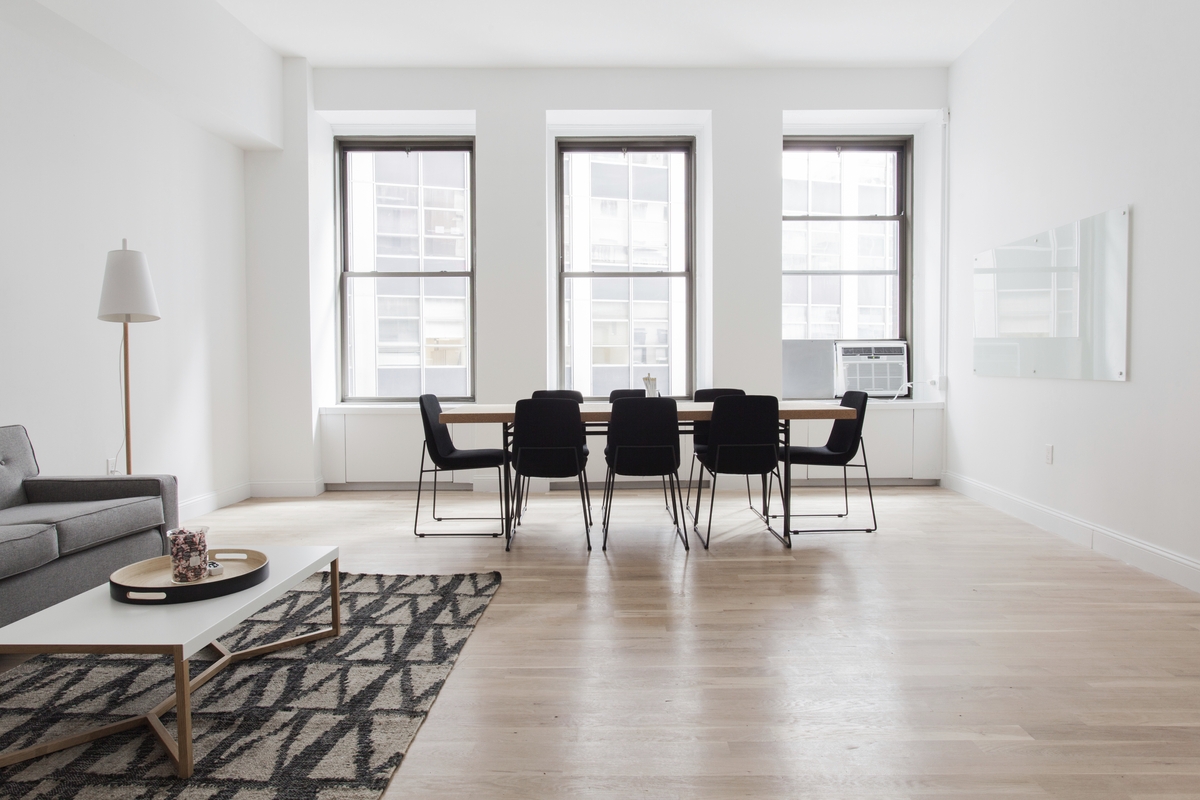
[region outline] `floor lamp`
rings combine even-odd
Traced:
[[[99,308],[98,318],[103,321],[123,323],[123,365],[125,446],[127,475],[132,473],[130,413],[129,328],[129,323],[159,321],[160,315],[146,257],[141,251],[127,250],[127,240],[122,239],[122,250],[109,251],[106,266]]]

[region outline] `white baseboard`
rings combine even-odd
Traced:
[[[251,484],[245,483],[223,490],[206,494],[179,502],[179,515],[181,522],[192,519],[223,507],[245,500],[251,496]]]
[[[1200,592],[1200,561],[1073,516],[956,473],[947,472],[942,475],[941,485],[1045,530],[1054,533],[1082,546],[1110,556],[1130,565],[1167,579],[1191,590]]]
[[[277,497],[311,497],[319,495],[325,491],[325,485],[323,479],[318,481],[272,482],[251,482],[250,487],[251,496],[268,498]]]

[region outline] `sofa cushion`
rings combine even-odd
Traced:
[[[38,475],[38,467],[34,453],[25,428],[19,425],[0,426],[0,509],[26,503],[27,499],[22,485],[25,479]]]
[[[0,579],[7,578],[36,568],[56,559],[59,555],[56,531],[54,525],[38,524],[18,525],[0,526]]]
[[[115,499],[79,502],[24,504],[0,510],[0,525],[16,525],[38,523],[55,525],[57,529],[58,551],[60,555],[66,555],[137,532],[160,526],[165,522],[160,497],[132,497]]]

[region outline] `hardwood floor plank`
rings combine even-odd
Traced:
[[[747,509],[744,491],[718,494],[711,551],[692,538],[690,552],[673,536],[657,490],[621,491],[615,507],[608,551],[585,551],[578,496],[566,491],[534,495],[510,553],[501,540],[412,537],[413,492],[340,492],[309,499],[250,500],[194,520],[209,527],[213,544],[327,543],[340,545],[342,568],[351,572],[438,573],[500,570],[504,579],[391,784],[386,798],[489,797],[654,798],[1072,798],[1138,800],[1200,797],[1200,596],[937,487],[877,489],[878,533],[798,536],[793,550],[784,550]],[[492,513],[496,495],[455,493],[444,498],[452,514]],[[838,503],[838,490],[806,489],[796,494],[797,510]],[[865,497],[856,489],[850,500],[860,516]]]

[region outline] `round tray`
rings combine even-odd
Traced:
[[[237,548],[218,548],[208,550],[208,560],[219,562],[223,568],[222,575],[210,576],[194,582],[183,584],[172,582],[171,556],[161,556],[132,564],[115,571],[110,577],[110,596],[120,602],[134,604],[168,604],[198,601],[230,594],[252,587],[266,580],[269,573],[269,561],[265,554],[257,550]]]

